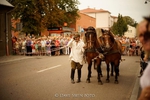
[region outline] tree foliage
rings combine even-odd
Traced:
[[[128,25],[135,27],[137,26],[135,25],[139,24],[133,19],[129,16],[124,16],[123,18],[127,24]]]
[[[125,33],[128,29],[127,24],[123,18],[121,14],[119,14],[118,17],[118,19],[116,23],[115,22],[111,28],[113,33],[117,35],[123,36],[124,35],[124,31]]]
[[[64,22],[68,24],[69,26],[72,22],[73,24],[79,16],[78,13],[78,9],[77,5],[79,4],[78,0],[6,0],[9,2],[13,5],[15,6],[15,7],[12,13],[12,17],[16,19],[20,18],[20,20],[23,24],[23,28],[22,31],[26,33],[37,34],[38,34],[44,29],[48,27],[58,27],[63,26]]]

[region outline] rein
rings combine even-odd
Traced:
[[[112,48],[113,48],[116,42],[114,41],[112,46],[106,50],[109,52]],[[105,49],[105,48],[104,47],[104,49]]]

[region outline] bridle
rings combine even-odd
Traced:
[[[94,38],[95,35],[94,34],[93,32],[87,32],[87,33],[85,33],[85,38],[86,38],[86,45],[87,45],[87,49],[93,49],[94,48],[94,45],[96,41],[96,39],[95,40],[91,39]],[[93,37],[92,37],[93,36]]]
[[[112,38],[110,34],[111,33],[106,32],[104,33],[103,33],[102,37],[99,38],[101,42],[101,45],[100,45],[103,51],[109,52],[113,47],[115,43],[115,40],[113,39]],[[106,37],[108,34],[109,37]],[[107,41],[103,39],[106,39],[107,38]],[[109,40],[108,42],[108,38],[110,39],[110,41]],[[111,41],[111,45],[110,42]]]

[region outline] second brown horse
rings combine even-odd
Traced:
[[[109,72],[110,70],[109,65],[111,62],[112,70],[114,69],[115,71],[115,83],[117,84],[119,83],[118,79],[119,73],[119,68],[121,57],[122,52],[121,49],[121,43],[118,41],[116,41],[113,35],[110,30],[106,31],[108,30],[105,30],[101,37],[98,38],[102,48],[103,48],[104,53],[103,53],[105,58],[104,59],[106,63],[107,67],[107,77],[106,82],[107,82],[111,81],[109,79]]]

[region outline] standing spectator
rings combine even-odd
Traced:
[[[41,41],[40,37],[37,42],[38,46],[38,55],[41,56],[42,52]]]
[[[136,56],[140,55],[139,54],[140,47],[140,43],[139,39],[136,38],[135,40],[136,44],[136,49],[135,53],[136,51]]]
[[[65,49],[65,50],[66,53],[64,54],[69,55],[70,53],[70,47],[67,46]],[[70,39],[69,36],[67,39],[66,37],[65,44],[66,45],[67,45]]]
[[[31,44],[32,50],[32,54],[35,55],[36,54],[35,51],[35,43],[34,40],[32,46]]]
[[[78,78],[77,82],[78,84],[81,80],[81,69],[83,65],[83,61],[84,47],[85,46],[84,42],[80,40],[80,36],[81,35],[78,34],[74,35],[73,39],[72,39],[69,41],[67,46],[71,47],[71,52],[69,58],[70,56],[71,62],[71,83],[75,84],[73,83],[75,83],[74,80],[75,69],[79,70],[78,71]]]
[[[14,56],[16,54],[15,47],[15,43],[17,40],[17,39],[14,35],[12,38],[12,42],[13,52]]]
[[[51,43],[51,55],[54,56],[55,54],[55,38],[52,38]]]
[[[60,55],[65,54],[63,53],[64,49],[65,48],[61,48],[64,46],[64,39],[61,35],[60,40]]]
[[[18,38],[19,48],[19,54],[21,54],[22,48],[22,39],[20,38]]]
[[[19,49],[20,45],[18,39],[17,40],[15,43],[15,54],[19,55],[17,54],[19,54]]]
[[[28,57],[29,55],[32,56],[32,47],[31,46],[32,42],[30,37],[27,37],[26,43],[27,55]]]
[[[41,41],[41,43],[42,55],[45,55],[46,53],[46,48],[45,50],[46,46],[46,42],[44,36]]]
[[[56,47],[55,55],[58,56],[60,55],[60,42],[58,38],[55,40],[55,49]]]
[[[35,55],[38,55],[38,42],[39,41],[35,40]]]
[[[25,55],[26,51],[26,42],[25,37],[22,41],[22,45],[21,43],[22,47],[22,54]]]
[[[46,55],[51,56],[51,47],[50,42],[47,37],[46,46]]]

